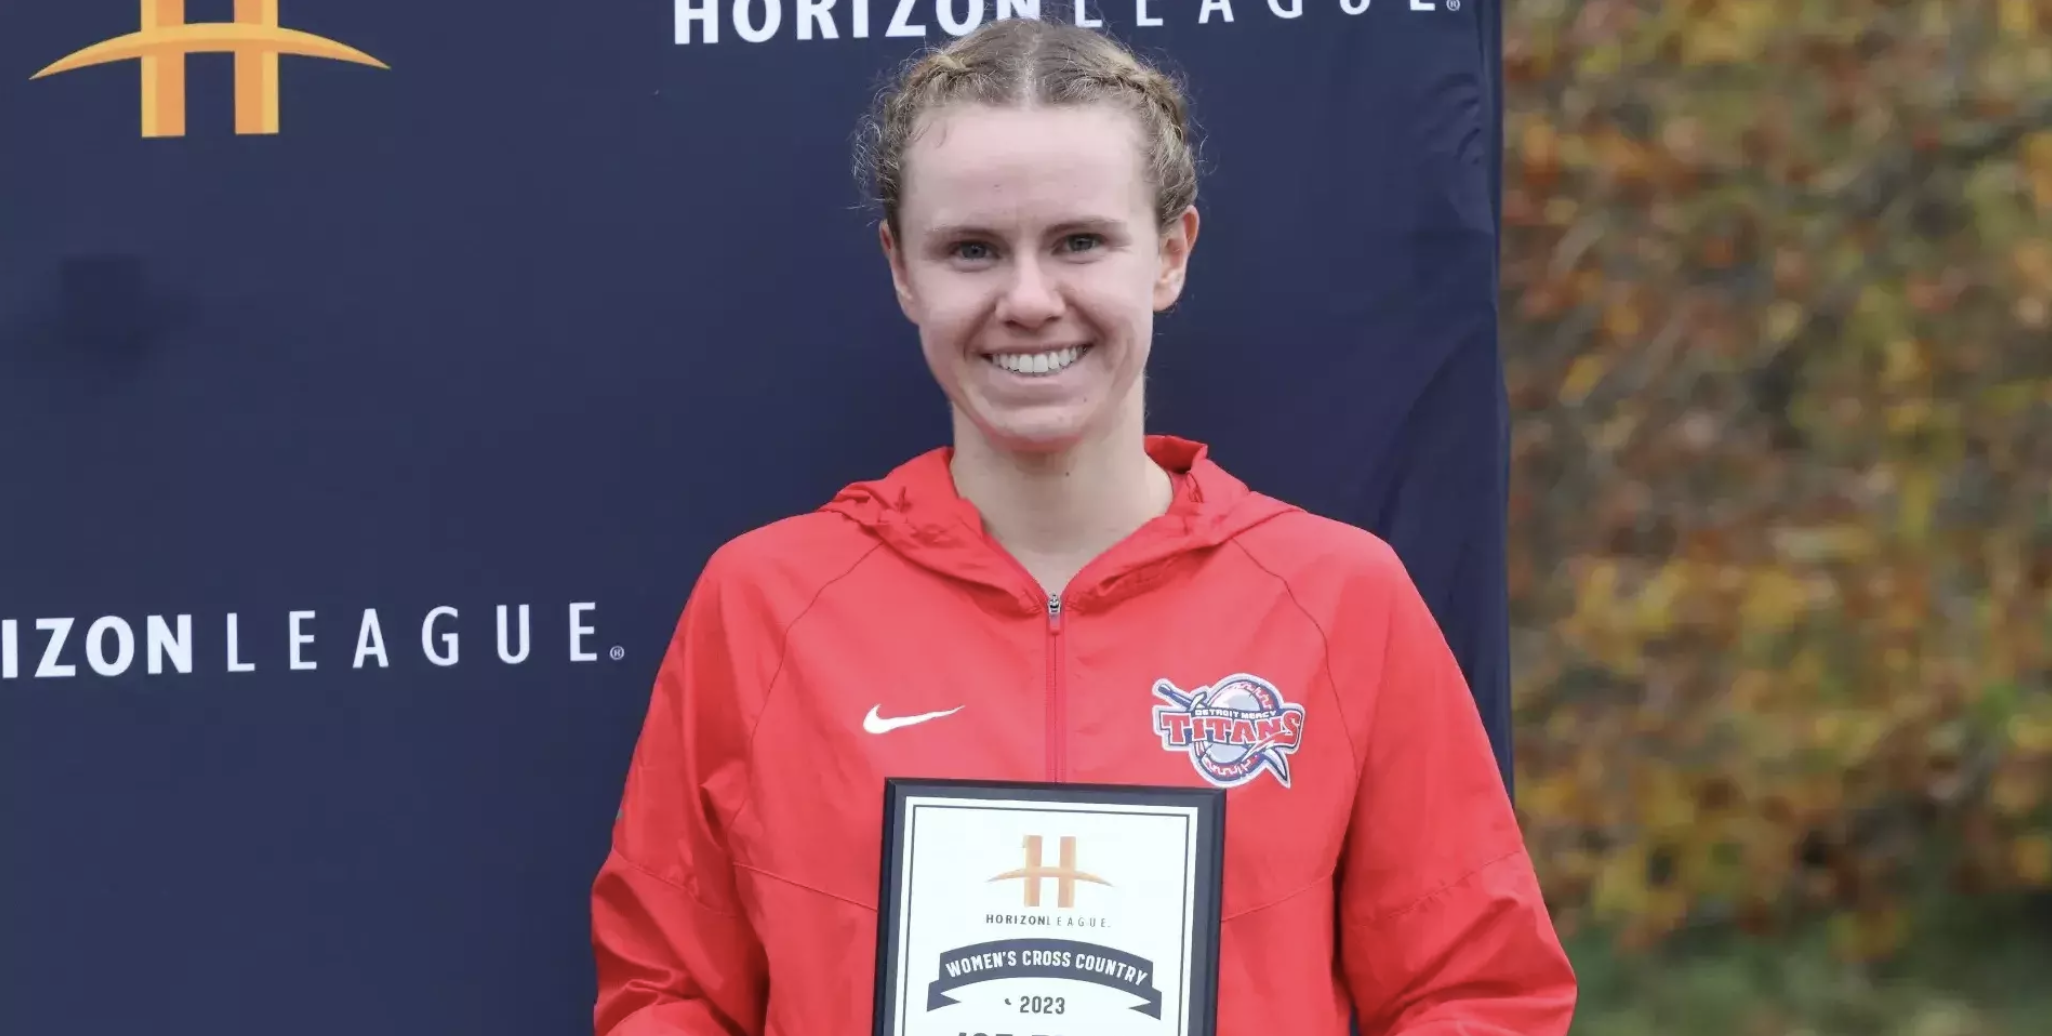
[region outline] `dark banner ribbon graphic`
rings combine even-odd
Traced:
[[[1078,941],[1050,939],[1009,939],[978,943],[942,953],[938,978],[929,984],[928,1011],[957,1003],[947,993],[977,983],[1016,978],[1050,978],[1088,982],[1127,992],[1143,1000],[1132,1008],[1158,1020],[1162,1013],[1163,993],[1152,984],[1155,970],[1151,961],[1116,949]]]

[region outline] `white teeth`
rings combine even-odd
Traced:
[[[1030,354],[996,354],[989,357],[992,362],[1004,369],[1014,373],[1029,375],[1041,375],[1058,372],[1072,364],[1086,351],[1087,347],[1072,347],[1064,349]]]

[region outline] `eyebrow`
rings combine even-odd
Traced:
[[[1049,234],[1060,235],[1090,231],[1105,233],[1114,233],[1125,229],[1127,221],[1106,217],[1082,217],[1061,222],[1050,228]],[[995,236],[987,226],[968,222],[935,224],[928,233],[935,237]]]

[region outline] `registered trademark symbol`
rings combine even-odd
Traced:
[[[621,661],[625,656],[625,651],[624,647],[615,645],[609,651],[610,658],[614,661]]]
[[[1462,5],[1461,0],[1446,0],[1446,9],[1449,11],[1459,11]]]

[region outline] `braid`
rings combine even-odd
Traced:
[[[1023,19],[1006,19],[989,23],[965,37],[914,57],[876,104],[858,139],[858,167],[894,232],[903,191],[903,156],[924,115],[953,104],[1020,105],[1122,104],[1136,117],[1142,132],[1144,160],[1155,195],[1155,217],[1162,228],[1170,226],[1195,200],[1198,186],[1187,101],[1175,81],[1102,33],[1058,22]]]

